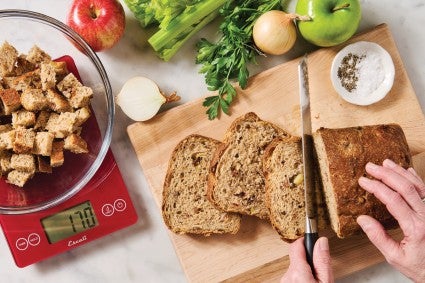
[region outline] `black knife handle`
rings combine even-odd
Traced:
[[[305,233],[304,238],[304,244],[306,252],[306,257],[307,261],[311,268],[313,274],[315,277],[315,271],[313,261],[313,251],[316,240],[317,242],[318,237],[318,233],[317,232],[315,233]]]

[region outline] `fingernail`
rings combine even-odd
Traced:
[[[393,168],[397,166],[397,164],[393,162],[393,161],[389,159],[385,159],[383,163],[383,165],[384,165],[389,168]]]
[[[361,215],[357,217],[356,222],[360,225],[363,230],[367,230],[370,226],[370,222],[368,221],[367,216],[363,215]]]
[[[378,169],[379,167],[379,166],[371,162],[368,162],[366,165],[366,170],[374,171]]]
[[[372,181],[368,178],[362,176],[362,177],[359,178],[358,183],[362,186],[370,184],[370,181]]]
[[[325,251],[329,251],[329,246],[328,239],[326,237],[322,237],[318,240],[319,248],[320,250]]]

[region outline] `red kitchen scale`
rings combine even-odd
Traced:
[[[17,267],[24,267],[75,248],[136,223],[138,217],[111,150],[109,149],[100,167],[88,183],[75,195],[59,205],[43,210],[31,213],[18,215],[0,214],[0,223]],[[54,169],[52,174],[38,174],[23,188],[16,188],[5,183],[4,180],[0,180],[0,200],[17,204],[35,202],[46,194],[53,194],[57,188],[52,184],[52,178],[55,178],[54,184],[58,183],[57,187],[61,187],[61,182],[69,182],[76,179],[82,171],[74,169],[90,163],[93,157],[88,154],[78,155],[66,152],[64,165]],[[91,140],[100,140],[100,132],[93,114],[90,119],[84,124],[81,136],[87,140],[90,149]],[[71,57],[65,56],[60,59],[66,62],[69,70],[79,75]]]

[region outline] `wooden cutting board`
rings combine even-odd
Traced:
[[[231,109],[231,116],[222,116],[219,120],[209,121],[202,106],[203,98],[185,104],[162,113],[151,120],[130,125],[127,130],[143,170],[159,208],[161,203],[162,186],[171,152],[178,142],[188,135],[195,133],[221,140],[225,131],[234,119],[250,111],[257,113],[262,119],[275,123],[293,134],[299,134],[300,123],[297,67],[299,58],[263,72],[250,79],[248,88],[238,91],[238,96]],[[389,52],[395,64],[395,81],[392,89],[385,99],[374,105],[364,107],[348,104],[334,92],[330,79],[329,72],[334,55],[344,46],[320,49],[309,55],[309,74],[313,131],[321,126],[330,127],[341,127],[394,122],[399,123],[405,132],[412,154],[425,153],[425,119],[398,52],[387,24],[382,24],[372,30],[357,36],[347,43],[363,40],[377,42]],[[217,235],[208,237],[170,234],[181,263],[189,281],[194,282],[214,282],[227,280],[234,282],[257,282],[278,281],[288,266],[288,244],[284,243],[267,222],[252,217],[243,217],[241,232],[236,235]],[[337,239],[331,231],[320,232],[329,236],[334,268],[336,279],[385,260],[363,235],[342,240]],[[425,177],[425,155],[417,155],[414,160],[418,171]],[[399,230],[391,232],[397,237],[402,236]]]

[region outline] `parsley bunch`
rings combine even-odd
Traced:
[[[205,80],[210,91],[218,91],[217,95],[207,97],[203,102],[203,106],[207,107],[207,115],[210,120],[216,119],[221,111],[228,115],[230,105],[237,94],[231,80],[237,79],[239,85],[242,89],[246,88],[249,75],[248,64],[255,63],[255,56],[260,53],[255,47],[252,37],[252,32],[253,26],[257,18],[267,11],[280,8],[281,0],[237,0],[228,2],[218,11],[224,19],[219,28],[222,34],[221,38],[215,43],[210,42],[204,38],[197,43],[198,53],[196,59],[196,63],[202,65],[199,72],[205,75]]]

